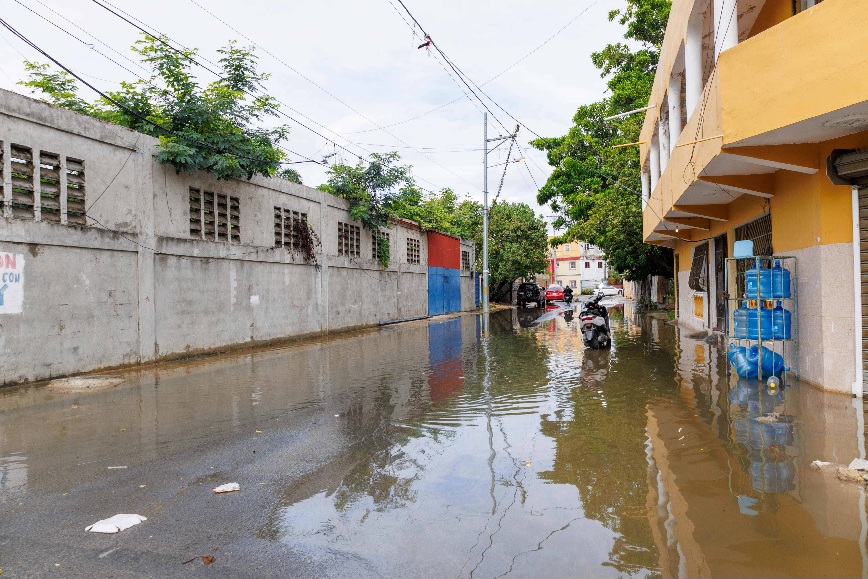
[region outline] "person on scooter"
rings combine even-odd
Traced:
[[[568,285],[563,289],[564,299],[567,304],[571,304],[573,299],[573,292],[572,288]]]

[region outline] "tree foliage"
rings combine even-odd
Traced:
[[[611,121],[603,121],[605,117],[646,106],[650,95],[670,6],[670,0],[626,0],[627,8],[610,12],[609,18],[626,26],[625,39],[633,42],[610,44],[592,55],[592,61],[606,80],[610,95],[600,101],[579,107],[573,118],[573,125],[563,137],[536,139],[533,146],[547,153],[548,163],[555,168],[538,195],[539,204],[549,204],[558,215],[554,226],[566,229],[553,243],[578,240],[595,244],[603,250],[613,270],[621,272],[630,280],[638,280],[654,274],[672,275],[671,250],[643,243],[639,156],[637,147],[611,148],[615,144],[638,142],[644,116],[636,114]]]
[[[131,48],[152,72],[150,78],[121,83],[121,87],[90,103],[79,97],[77,80],[65,71],[54,71],[46,64],[25,61],[28,79],[19,83],[52,104],[122,125],[159,138],[158,161],[172,165],[178,172],[204,170],[219,179],[250,178],[256,174],[271,176],[276,174],[284,155],[278,146],[288,135],[288,127],[263,128],[262,121],[277,114],[277,102],[259,88],[269,75],[257,71],[257,60],[252,48],[242,48],[232,42],[219,50],[221,74],[218,79],[206,85],[200,85],[192,71],[198,51],[176,49],[170,46],[168,39],[144,35]]]

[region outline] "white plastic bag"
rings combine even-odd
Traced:
[[[136,514],[117,514],[115,516],[105,519],[86,527],[86,531],[100,533],[117,533],[148,519],[146,517]]]

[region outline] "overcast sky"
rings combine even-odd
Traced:
[[[465,95],[434,54],[415,48],[420,42],[399,12],[398,0],[320,0],[313,2],[195,0],[239,31],[230,29],[188,0],[110,0],[113,4],[185,46],[199,48],[202,55],[216,62],[215,50],[232,38],[249,45],[238,33],[245,34],[284,63],[258,49],[261,70],[273,74],[267,86],[272,95],[327,129],[286,110],[319,132],[357,154],[398,150],[422,187],[436,190],[446,187],[482,200],[482,108],[466,98],[412,121],[382,130],[376,129],[409,119]],[[541,136],[561,136],[569,127],[576,107],[603,97],[606,86],[590,62],[590,54],[622,36],[621,26],[607,21],[607,11],[623,6],[623,0],[542,1],[478,0],[474,2],[403,0],[448,58],[480,85],[533,50],[580,13],[584,13],[549,43],[483,88],[504,109]],[[133,75],[27,10],[24,5],[49,18],[138,74],[144,73],[85,34],[89,33],[125,55],[139,32],[89,0],[0,0],[1,16],[40,47],[102,89],[112,89]],[[529,203],[540,214],[548,213],[536,204],[534,180],[541,187],[550,172],[543,155],[526,147],[533,135],[523,128],[518,135],[530,159],[508,167],[501,198]],[[23,77],[22,57],[44,60],[4,29],[0,29],[0,87],[26,92],[14,83]],[[293,127],[286,147],[316,160],[335,151],[346,163],[358,160],[326,140],[282,117],[275,124],[286,122]],[[315,186],[325,181],[324,167],[310,163],[294,165],[308,185]],[[496,192],[503,166],[489,170],[489,191]],[[488,106],[510,130],[516,123],[493,105]],[[505,146],[489,158],[489,166],[504,162]],[[501,135],[502,128],[490,117],[489,136]],[[214,79],[208,71],[197,71],[202,82]],[[85,87],[80,94],[89,100],[95,96]]]

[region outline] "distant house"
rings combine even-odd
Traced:
[[[548,276],[539,276],[538,283],[545,286],[551,283],[557,283],[564,287],[568,286],[578,290],[592,288],[608,279],[608,266],[601,249],[591,244],[580,242],[563,244],[549,250],[548,263]]]

